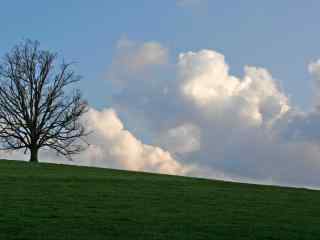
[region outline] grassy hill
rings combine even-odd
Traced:
[[[241,184],[190,178],[122,171],[48,164],[31,164],[23,162],[0,160],[0,239],[10,240],[15,239],[69,239],[84,240],[107,239],[179,239],[183,240],[210,239],[309,239],[320,239],[320,191]]]

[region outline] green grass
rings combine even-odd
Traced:
[[[43,239],[93,240],[98,239],[177,239],[186,240],[207,239],[291,239],[320,239],[320,191],[233,183],[181,177],[112,170],[49,164],[31,164],[23,162],[0,160],[0,239],[8,240],[15,239],[28,239],[32,240]]]

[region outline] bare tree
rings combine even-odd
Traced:
[[[39,42],[27,40],[19,45],[15,46],[3,59],[0,63],[0,138],[2,150],[13,150],[24,149],[25,154],[29,150],[31,162],[38,162],[38,153],[40,148],[49,148],[70,159],[72,154],[78,153],[82,150],[84,145],[80,141],[82,137],[86,135],[84,127],[79,121],[80,117],[87,111],[87,103],[82,98],[80,91],[72,89],[68,86],[80,80],[71,68],[71,64],[62,63],[58,68],[54,64],[57,56],[49,51],[39,50]]]

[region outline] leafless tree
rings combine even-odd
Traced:
[[[40,148],[49,148],[68,158],[84,149],[84,144],[80,141],[86,134],[85,127],[80,123],[80,118],[87,110],[87,103],[83,99],[79,90],[70,88],[70,85],[76,82],[80,79],[71,68],[71,64],[62,63],[60,66],[54,66],[57,56],[49,51],[40,50],[38,42],[27,40],[16,46],[6,55],[0,63],[0,138],[2,150],[14,150],[23,149],[25,153],[30,151],[30,162],[38,162],[38,153]]]

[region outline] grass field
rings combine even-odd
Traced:
[[[107,239],[179,239],[183,240],[210,239],[309,239],[320,239],[320,191],[241,184],[190,178],[122,171],[93,168],[46,164],[31,164],[23,162],[0,160],[0,240],[23,239],[67,239],[84,240]]]

